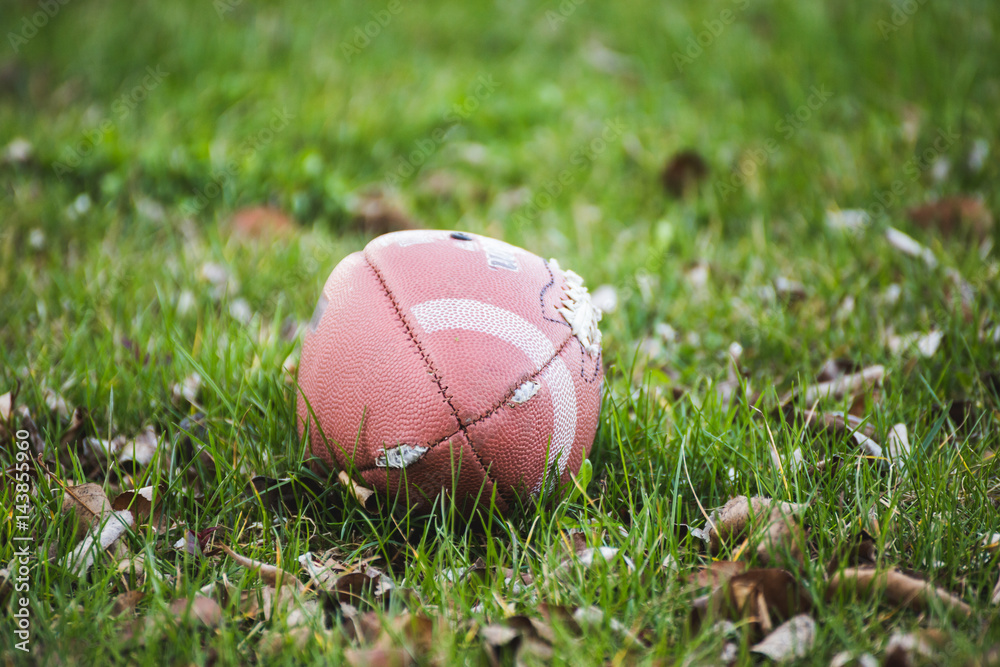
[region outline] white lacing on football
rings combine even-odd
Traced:
[[[429,447],[404,444],[394,448],[384,450],[383,454],[377,457],[375,464],[378,467],[400,469],[405,468],[419,460],[428,450]]]
[[[593,305],[589,292],[584,284],[583,278],[571,270],[562,270],[556,259],[551,259],[549,263],[554,270],[560,270],[563,274],[565,281],[564,292],[561,304],[557,309],[571,327],[572,334],[579,340],[589,355],[594,356],[600,353],[602,337],[598,324],[602,317],[602,311]]]

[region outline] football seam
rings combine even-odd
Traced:
[[[543,260],[543,263],[550,276],[550,281],[545,285],[543,287],[539,293],[539,297],[540,311],[543,319],[551,322],[573,328],[563,319],[556,319],[548,317],[545,313],[545,294],[555,285],[556,277],[550,266],[548,261]]]
[[[558,358],[574,338],[570,335],[560,346],[547,362],[537,369],[524,375],[507,394],[490,409],[465,426],[458,420],[459,428],[455,431],[428,446],[428,451],[448,441],[457,434],[461,433],[465,436],[471,450],[484,473],[497,489],[498,494],[508,505],[511,501],[503,491],[498,481],[494,478],[476,450],[475,443],[467,429],[493,416],[508,406],[508,402],[520,385],[539,376]],[[365,472],[379,468],[376,464],[357,469],[359,473]]]
[[[447,403],[458,426],[458,430],[435,442],[428,445],[429,450],[449,440],[460,432],[464,435],[474,456],[482,469],[484,476],[494,487],[498,487],[498,483],[484,463],[479,454],[476,450],[464,427],[456,409],[445,387],[443,380],[424,349],[415,333],[406,320],[400,307],[388,286],[381,273],[365,252],[364,257],[366,262],[375,275],[389,300],[398,318],[433,379],[446,403]],[[359,473],[379,466],[371,466],[364,469],[358,469]]]
[[[561,355],[563,351],[573,338],[570,335],[559,347],[548,361],[547,361],[539,368],[523,376],[509,389],[507,394],[491,408],[467,424],[462,428],[473,426],[489,418],[506,406],[519,387],[525,383],[536,378],[540,375]]]

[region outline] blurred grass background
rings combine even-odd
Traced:
[[[191,525],[233,521],[224,499],[241,493],[247,470],[277,476],[296,469],[302,458],[292,415],[293,392],[278,370],[298,342],[281,334],[285,323],[307,321],[322,283],[336,262],[371,237],[356,225],[359,202],[377,190],[426,227],[466,229],[520,244],[584,275],[590,286],[614,285],[620,304],[603,320],[610,400],[598,445],[607,523],[621,507],[646,508],[622,544],[653,562],[678,549],[672,522],[701,522],[698,502],[710,507],[734,493],[788,493],[770,464],[769,435],[750,414],[720,406],[711,386],[726,376],[731,342],[739,342],[751,384],[776,394],[813,377],[827,357],[888,366],[887,390],[868,410],[879,429],[903,420],[934,459],[917,488],[887,491],[871,471],[792,489],[790,500],[838,497],[861,516],[873,511],[891,522],[896,507],[911,504],[893,553],[950,581],[965,575],[966,553],[995,527],[995,458],[985,468],[962,466],[996,448],[996,344],[979,334],[997,319],[998,273],[992,232],[983,239],[949,229],[918,229],[905,208],[950,195],[980,198],[988,210],[999,210],[1000,6],[993,2],[795,2],[787,1],[487,3],[344,2],[37,2],[6,0],[0,8],[6,42],[0,66],[0,392],[21,380],[33,405],[44,406],[44,387],[57,388],[72,405],[87,406],[100,434],[131,432],[151,422],[173,437],[190,407],[173,399],[173,385],[195,370],[212,383],[200,400],[212,421],[212,443],[232,455],[206,507],[184,506]],[[657,629],[672,648],[685,607],[637,578],[613,593],[584,580],[567,597],[605,600],[627,623],[657,608]],[[292,239],[260,244],[232,241],[225,226],[238,208],[267,204],[288,213],[301,229]],[[986,406],[982,433],[939,451],[939,407],[954,397]],[[701,155],[709,176],[689,197],[671,197],[660,183],[665,162],[684,148]],[[945,331],[941,353],[923,360],[887,352],[886,334]],[[934,270],[889,248],[880,233],[889,224],[908,231],[933,250],[942,266]],[[871,608],[831,621],[823,656],[845,641],[865,645]],[[866,209],[874,215],[856,236],[827,227],[827,210]],[[50,571],[49,595],[106,610],[108,598],[87,599]],[[976,289],[973,304],[962,309],[943,269],[957,270]],[[385,535],[353,514],[341,531],[371,546]],[[52,643],[87,635],[70,614],[52,620]],[[792,304],[774,296],[778,277],[803,283],[804,297]],[[266,533],[265,549],[305,550],[307,539]],[[53,443],[66,428],[66,419],[38,413],[37,421]],[[460,559],[469,551],[435,542],[428,554]],[[778,450],[790,454],[801,434],[778,433]],[[225,634],[219,649],[232,658],[243,636]],[[823,548],[833,550],[849,519],[822,515],[840,528]],[[692,401],[665,401],[673,387],[691,389]],[[206,262],[225,268],[221,286],[205,275]],[[595,141],[610,124],[623,129],[601,145]],[[969,588],[979,590],[991,575],[978,572]],[[962,639],[971,647],[977,629],[968,626]],[[668,323],[677,340],[655,333]],[[539,539],[558,541],[556,527]]]

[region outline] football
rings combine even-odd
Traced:
[[[300,436],[307,431],[312,455],[335,468],[345,470],[392,502],[412,508],[428,508],[444,493],[464,514],[493,504],[504,513],[567,483],[589,453],[598,426],[602,380],[600,311],[593,306],[581,276],[511,244],[464,232],[416,230],[382,235],[339,262],[326,282],[305,337],[299,366],[297,411]]]

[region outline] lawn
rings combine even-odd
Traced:
[[[746,664],[765,659],[751,648],[789,617],[816,624],[796,663],[1000,664],[1000,309],[1000,269],[993,218],[1000,209],[1000,6],[992,2],[799,2],[782,1],[497,3],[99,2],[6,1],[0,8],[6,43],[0,57],[0,452],[4,521],[0,533],[0,655],[4,664]],[[305,326],[331,268],[376,235],[403,226],[465,230],[504,239],[578,272],[603,304],[605,392],[591,469],[563,499],[516,517],[488,513],[471,527],[442,507],[431,517],[402,516],[303,466],[307,449],[295,430],[295,369]],[[745,530],[713,509],[759,496]],[[116,524],[110,502],[135,520]],[[152,502],[127,492],[152,487]]]

